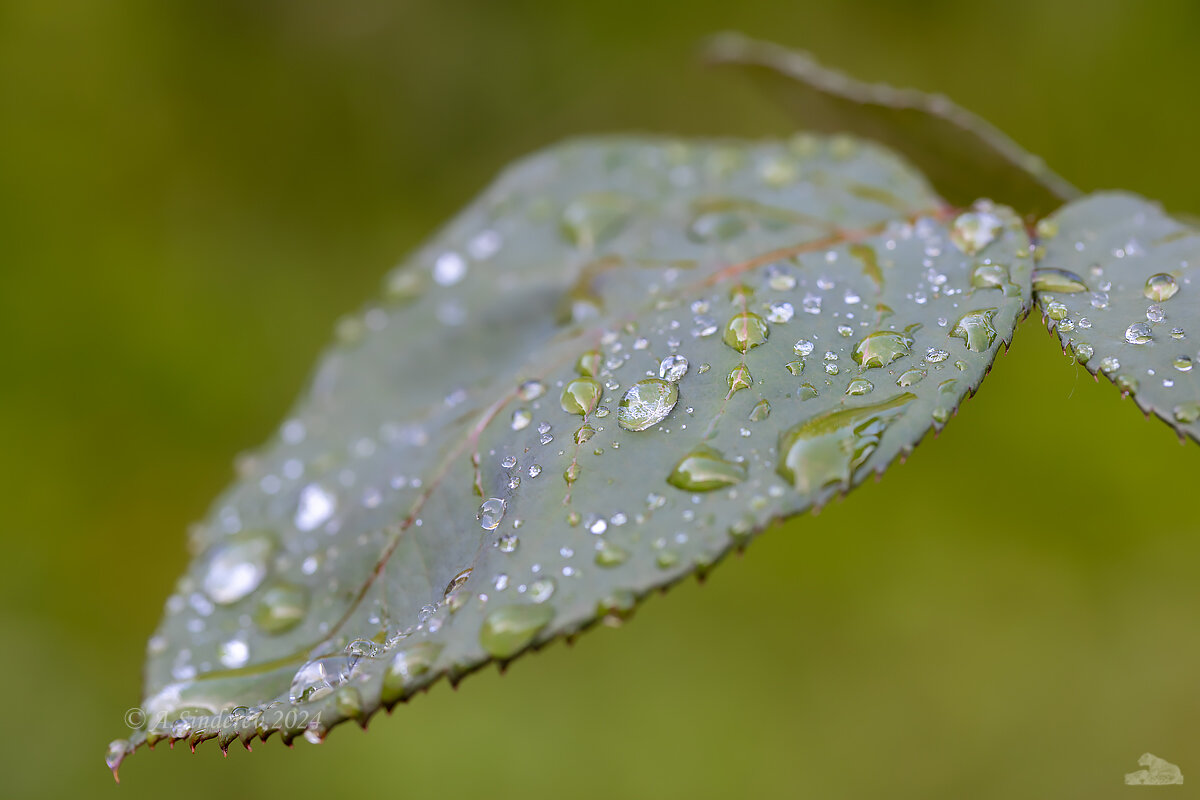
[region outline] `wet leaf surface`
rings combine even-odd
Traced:
[[[269,443],[240,461],[240,475],[191,534],[193,562],[176,587],[148,650],[144,727],[108,753],[113,768],[143,741],[218,738],[221,745],[277,734],[319,741],[339,721],[365,719],[446,675],[452,680],[610,616],[624,616],[646,593],[708,568],[774,520],[824,504],[909,452],[931,428],[940,428],[978,385],[1030,306],[1031,253],[1024,229],[1012,211],[985,203],[964,211],[948,208],[911,169],[882,149],[852,139],[803,136],[784,143],[615,139],[568,142],[520,162],[386,279],[383,298],[343,321],[308,390]]]
[[[1197,295],[1196,265],[1200,263],[1200,231],[1166,215],[1159,206],[1130,193],[1101,193],[1073,202],[1040,224],[1041,250],[1035,282],[1037,300],[1050,329],[1057,334],[1065,351],[1095,375],[1107,377],[1147,413],[1156,415],[1182,435],[1200,441],[1200,371],[1194,367],[1200,356],[1200,302]]]

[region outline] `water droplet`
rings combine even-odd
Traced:
[[[386,704],[405,697],[412,691],[413,685],[417,680],[428,673],[443,649],[443,645],[430,641],[422,641],[411,645],[396,653],[389,662],[384,673],[381,698]]]
[[[723,335],[723,342],[740,353],[745,353],[749,350],[764,343],[768,337],[768,327],[766,323],[759,315],[749,311],[736,314],[726,323]]]
[[[634,199],[626,195],[610,192],[598,192],[582,196],[567,205],[563,211],[561,219],[562,230],[571,243],[580,249],[591,249],[600,244],[611,239],[621,232],[630,220],[635,206]]]
[[[556,585],[553,579],[548,577],[538,579],[531,582],[528,587],[527,595],[532,602],[537,603],[543,603],[551,597],[556,589]]]
[[[1120,363],[1117,358],[1109,356],[1102,359],[1099,364],[1101,370],[1106,373],[1110,373],[1120,369]]]
[[[659,377],[672,383],[677,382],[685,376],[688,370],[689,366],[688,360],[683,356],[678,354],[672,354],[662,360],[659,366]]]
[[[815,398],[818,394],[813,384],[803,383],[797,389],[796,395],[799,400],[804,401]]]
[[[555,609],[545,604],[503,606],[492,610],[485,619],[480,631],[479,641],[484,650],[495,658],[508,659],[514,656],[530,644],[541,630],[553,619]]]
[[[810,355],[814,351],[814,346],[813,342],[804,339],[800,339],[794,345],[793,350],[796,355],[803,357]]]
[[[239,669],[248,663],[250,654],[249,647],[245,640],[236,638],[222,642],[218,649],[218,659],[223,666],[229,669]]]
[[[202,586],[205,592],[215,603],[226,605],[239,601],[259,587],[267,572],[268,563],[276,547],[275,537],[266,531],[249,531],[230,536],[214,545],[207,557]]]
[[[336,496],[316,484],[309,484],[301,490],[294,518],[294,524],[297,529],[304,532],[311,531],[323,524],[332,516],[336,509]]]
[[[564,479],[569,486],[573,485],[578,479],[582,471],[581,465],[577,462],[573,462],[568,465],[563,474]]]
[[[520,398],[527,401],[531,401],[537,399],[545,394],[546,388],[544,384],[536,380],[529,380],[520,384],[518,388],[518,394]]]
[[[580,375],[590,377],[595,377],[599,372],[603,364],[603,356],[601,352],[597,350],[592,350],[581,355],[577,361],[576,366],[576,370]]]
[[[668,416],[678,401],[678,391],[675,384],[658,378],[647,378],[636,383],[628,389],[619,404],[618,413],[618,423],[622,429],[632,431],[643,431],[659,423]]]
[[[596,432],[596,430],[591,424],[584,424],[575,431],[573,439],[576,445],[582,445],[592,438]]]
[[[912,368],[902,373],[896,380],[896,385],[902,387],[907,387],[915,385],[927,376],[926,371],[918,368]]]
[[[766,420],[770,416],[771,406],[765,398],[758,401],[751,411],[748,417],[749,421],[754,422],[758,422]]]
[[[748,368],[744,364],[740,364],[733,368],[729,374],[727,380],[730,391],[735,393],[740,390],[752,386],[753,380]]]
[[[493,497],[484,502],[480,507],[477,516],[480,522],[481,527],[485,530],[494,530],[499,526],[504,516],[506,509],[506,503],[503,499]]]
[[[1137,379],[1126,375],[1121,374],[1114,377],[1114,382],[1118,389],[1125,395],[1136,393],[1139,385]]]
[[[1178,292],[1179,288],[1177,281],[1171,274],[1159,273],[1148,278],[1144,287],[1144,297],[1156,301],[1164,301],[1170,299]]]
[[[1146,308],[1146,316],[1148,321],[1156,323],[1162,322],[1165,318],[1165,312],[1161,305],[1153,304]]]
[[[528,410],[523,408],[519,408],[513,411],[511,422],[511,429],[514,431],[520,431],[527,427],[532,422],[532,416]]]
[[[1086,364],[1094,354],[1094,348],[1089,344],[1081,342],[1075,342],[1072,349],[1076,361],[1080,364]]]
[[[529,467],[528,473],[531,478],[535,478],[539,476],[542,470],[541,466],[534,464]]]
[[[466,568],[455,575],[449,582],[445,588],[443,594],[443,600],[456,592],[466,583],[473,571],[473,568]]]
[[[968,255],[973,255],[981,251],[994,241],[1002,227],[1002,221],[996,216],[988,212],[967,212],[956,217],[950,232],[950,238],[957,248]]]
[[[115,778],[122,762],[127,755],[132,752],[132,747],[129,741],[124,739],[116,739],[109,743],[106,750],[105,759],[106,766],[112,771]]]
[[[948,335],[952,338],[961,339],[966,345],[967,349],[973,352],[985,352],[992,344],[997,336],[997,332],[991,323],[998,310],[994,308],[967,311],[958,319]]]
[[[266,587],[258,598],[253,617],[255,624],[264,631],[271,634],[281,633],[294,627],[306,616],[309,605],[309,592],[305,587],[287,582],[276,582]]]
[[[580,377],[571,381],[564,387],[560,400],[560,405],[565,412],[582,416],[586,416],[594,410],[598,404],[603,392],[601,385],[592,377]]]
[[[898,359],[910,355],[913,339],[907,332],[879,331],[865,336],[852,350],[852,359],[866,369],[886,367]]]
[[[998,264],[978,264],[972,270],[970,276],[970,282],[973,288],[980,289],[988,289],[997,288],[1002,290],[1007,296],[1019,292],[1019,288],[1013,284],[1008,266]]]
[[[877,447],[888,426],[916,396],[906,392],[882,402],[859,407],[838,409],[816,416],[781,433],[778,448],[781,459],[776,471],[798,491],[808,494],[836,482],[848,487],[854,471],[867,460]]]
[[[465,277],[467,270],[467,264],[464,258],[456,252],[449,251],[439,255],[435,260],[433,268],[433,279],[442,286],[450,286],[459,282]]]
[[[1200,419],[1200,403],[1188,403],[1175,406],[1173,410],[1173,414],[1176,421],[1183,423],[1192,423]]]
[[[1180,372],[1189,372],[1193,367],[1193,360],[1187,355],[1175,358],[1172,363],[1173,367]]]
[[[862,378],[857,378],[850,381],[846,390],[845,395],[851,395],[858,396],[867,394],[873,391],[874,387],[870,381]]]
[[[1141,345],[1151,342],[1153,338],[1152,334],[1152,330],[1149,324],[1142,322],[1130,324],[1124,333],[1124,338],[1127,343]]]
[[[938,363],[945,360],[950,355],[947,351],[940,349],[931,347],[926,351],[924,359],[926,362],[933,363]]]
[[[629,556],[627,551],[612,543],[605,540],[598,543],[595,555],[595,562],[598,566],[605,567],[614,567],[625,563]]]
[[[667,479],[669,484],[685,491],[699,492],[716,490],[739,483],[747,478],[745,467],[725,459],[719,451],[707,445],[698,445],[677,463]]]
[[[1066,270],[1049,268],[1034,269],[1033,276],[1033,290],[1038,291],[1065,294],[1083,292],[1089,290],[1082,278],[1075,273]]]
[[[767,320],[772,323],[786,323],[792,319],[794,315],[794,308],[791,303],[783,301],[769,303],[768,310]]]
[[[302,703],[313,702],[327,696],[349,680],[355,665],[362,656],[348,655],[338,655],[315,659],[304,664],[294,676],[289,692],[289,700],[293,703]]]
[[[791,375],[798,376],[802,374],[804,370],[805,362],[802,360],[793,360],[785,364],[785,367]]]

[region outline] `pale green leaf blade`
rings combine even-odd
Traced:
[[[1149,415],[1155,414],[1182,435],[1200,441],[1200,370],[1195,369],[1200,333],[1200,300],[1197,267],[1200,263],[1200,231],[1167,215],[1158,205],[1132,194],[1099,193],[1069,204],[1040,224],[1039,268],[1035,278],[1036,297],[1050,328],[1058,334],[1064,350],[1095,375],[1104,375]]]
[[[1023,225],[1010,210],[985,203],[965,214],[948,208],[909,167],[874,145],[802,136],[788,143],[696,142],[635,139],[588,140],[558,146],[520,162],[387,279],[386,298],[339,325],[339,341],[322,359],[309,390],[272,441],[240,463],[240,476],[192,533],[193,563],[169,600],[161,627],[151,641],[146,673],[147,727],[113,748],[115,765],[138,744],[160,738],[231,741],[278,733],[319,739],[340,720],[364,719],[446,675],[452,679],[631,608],[642,595],[707,567],[773,520],[825,503],[906,454],[975,390],[1029,305],[1031,257]]]
[[[792,113],[803,128],[826,133],[849,133],[885,144],[908,158],[927,178],[941,195],[953,204],[967,204],[981,195],[1009,205],[1025,215],[1045,214],[1080,194],[1076,188],[990,123],[944,97],[878,83],[866,83],[823,66],[808,54],[730,32],[713,38],[705,52],[711,63],[736,66],[747,71]]]

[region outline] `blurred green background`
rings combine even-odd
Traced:
[[[944,92],[996,123],[1080,186],[1136,189],[1176,210],[1200,212],[1196,43],[1200,8],[1195,2],[764,2],[329,2],[289,0],[78,2],[11,0],[0,5],[0,331],[5,344],[0,396],[5,558],[0,592],[0,679],[7,688],[0,795],[19,797],[279,796],[350,791],[395,796],[1058,798],[1126,795],[1122,777],[1146,750],[1179,764],[1189,782],[1200,782],[1200,547],[1195,482],[1200,452],[1071,365],[1034,319],[942,438],[846,501],[772,531],[709,578],[650,601],[622,631],[603,629],[520,662],[503,677],[490,670],[452,691],[443,684],[362,732],[341,727],[320,747],[269,742],[222,760],[216,746],[136,754],[116,789],[101,761],[105,743],[123,733],[122,713],[139,700],[143,644],[184,561],[184,528],[231,477],[232,455],[267,438],[301,387],[336,318],[373,294],[384,271],[471,197],[510,159],[569,134],[618,130],[757,135],[788,131],[789,123],[748,86],[695,65],[699,37],[729,27],[805,49],[862,77]]]

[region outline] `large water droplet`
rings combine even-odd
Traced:
[[[907,332],[885,331],[877,331],[866,336],[854,347],[851,358],[866,369],[886,367],[898,359],[910,355],[913,339]]]
[[[990,308],[970,311],[963,314],[955,323],[949,334],[950,338],[959,338],[966,344],[967,349],[973,352],[985,352],[992,344],[997,336],[997,332],[991,322],[997,312],[997,308]]]
[[[762,344],[767,340],[769,332],[766,322],[756,313],[746,311],[734,315],[726,324],[723,335],[723,342],[740,353],[745,353],[749,350]]]
[[[571,381],[564,387],[560,400],[560,405],[565,412],[582,416],[586,416],[595,410],[603,393],[603,389],[598,381],[590,377],[580,377]]]
[[[1140,322],[1129,325],[1124,334],[1125,341],[1130,344],[1142,345],[1151,342],[1153,338],[1151,326],[1148,323]]]
[[[636,383],[628,389],[619,404],[618,413],[618,423],[622,429],[632,431],[643,431],[659,423],[667,417],[678,401],[678,391],[675,384],[658,378],[647,378]]]
[[[258,598],[253,618],[256,625],[267,633],[276,634],[289,630],[299,623],[307,613],[309,605],[309,592],[305,587],[290,583],[278,582],[265,587]]]
[[[685,376],[688,370],[689,365],[688,361],[684,356],[677,354],[672,354],[661,361],[659,368],[659,377],[670,382],[677,382]]]
[[[1144,287],[1144,296],[1155,301],[1166,301],[1175,295],[1179,289],[1178,283],[1172,275],[1164,273],[1159,273],[1148,278]]]
[[[507,659],[517,654],[532,642],[537,635],[553,618],[555,613],[553,607],[544,604],[513,605],[496,608],[487,615],[480,630],[479,641],[484,650],[496,658]]]
[[[268,563],[276,547],[275,537],[267,531],[249,531],[230,536],[214,545],[207,557],[202,586],[206,594],[216,603],[225,605],[237,602],[258,588],[267,573]]]
[[[848,485],[855,471],[876,449],[889,424],[916,395],[906,392],[884,401],[870,405],[834,410],[812,418],[789,429],[781,434],[778,448],[781,459],[777,470],[799,492],[810,493],[833,483]]]
[[[477,514],[481,527],[485,530],[495,530],[500,524],[504,516],[506,508],[506,503],[504,499],[494,497],[485,501],[480,507]]]
[[[1037,291],[1064,294],[1088,291],[1088,288],[1080,276],[1067,270],[1048,268],[1034,269],[1033,276],[1033,289]]]
[[[950,232],[950,239],[961,251],[969,255],[974,255],[984,249],[996,238],[1002,227],[1002,221],[995,215],[988,212],[967,212],[956,218]]]
[[[707,445],[698,445],[677,463],[667,479],[668,483],[682,490],[696,492],[710,491],[733,485],[744,481],[746,477],[746,467],[728,460],[717,450]]]

